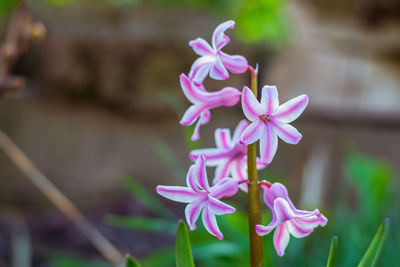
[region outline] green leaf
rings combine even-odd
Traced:
[[[390,223],[390,221],[387,217],[382,223],[379,228],[375,236],[369,246],[366,252],[360,262],[358,266],[359,267],[372,267],[376,265],[381,252],[389,231]]]
[[[106,216],[106,222],[112,225],[142,231],[167,233],[174,234],[175,222],[163,219],[160,219],[141,217],[125,216],[111,215]]]
[[[153,194],[145,187],[140,183],[133,179],[126,179],[124,184],[126,189],[131,193],[134,198],[155,215],[160,215],[166,218],[171,219],[175,219],[175,216],[170,211],[160,200],[155,197],[155,194]]]
[[[328,258],[327,267],[334,267],[336,266],[337,258],[337,246],[338,240],[337,236],[334,236],[332,239],[330,247],[329,257]]]
[[[135,259],[129,255],[126,255],[125,258],[125,263],[124,267],[141,267],[140,263]]]
[[[194,265],[191,248],[189,238],[188,231],[184,222],[180,220],[178,223],[178,226],[176,240],[176,251],[175,249],[176,257],[176,266],[179,267],[194,267]]]

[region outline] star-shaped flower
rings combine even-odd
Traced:
[[[306,107],[309,101],[308,96],[303,94],[288,101],[281,105],[279,103],[277,88],[274,86],[264,86],[262,90],[261,102],[260,103],[249,88],[245,86],[243,89],[241,101],[244,114],[252,122],[245,130],[241,136],[241,142],[247,145],[260,140],[260,153],[262,161],[267,164],[271,162],[277,150],[278,140],[278,136],[287,143],[292,144],[298,144],[303,136],[294,127],[289,124],[300,116]]]
[[[185,209],[185,215],[191,230],[195,230],[196,226],[195,224],[201,212],[203,224],[208,232],[215,236],[219,239],[223,239],[223,235],[218,227],[215,215],[221,215],[233,213],[236,211],[234,207],[224,203],[219,200],[220,198],[233,196],[238,190],[238,181],[231,178],[222,179],[212,187],[209,186],[206,170],[206,157],[202,154],[197,160],[195,164],[190,167],[187,176],[187,187],[177,186],[163,186],[159,185],[156,189],[157,193],[169,199],[180,202],[189,203]]]
[[[248,125],[247,120],[241,120],[237,126],[232,137],[229,129],[216,129],[214,136],[215,138],[216,148],[209,148],[193,150],[190,154],[190,158],[194,161],[202,154],[205,154],[207,158],[207,166],[211,166],[216,167],[213,182],[214,184],[226,177],[231,177],[240,180],[247,180],[247,146],[239,142],[240,137],[244,130]],[[257,158],[257,168],[262,169],[266,165],[261,163],[261,159]],[[247,191],[247,183],[241,183],[240,188]]]
[[[247,60],[243,56],[237,55],[228,55],[220,50],[230,42],[230,38],[224,34],[225,30],[234,28],[234,21],[230,20],[219,25],[214,31],[212,37],[212,47],[202,38],[198,38],[189,42],[189,44],[200,57],[192,65],[189,75],[197,85],[202,83],[209,73],[210,77],[217,80],[226,80],[229,76],[227,69],[232,73],[237,74],[243,73],[247,70],[248,66]]]
[[[317,226],[325,226],[328,220],[325,216],[320,213],[317,208],[313,212],[300,210],[296,209],[293,204],[288,195],[287,189],[281,183],[275,183],[269,186],[262,185],[264,193],[264,200],[267,206],[271,209],[273,217],[272,221],[267,226],[259,225],[256,226],[256,233],[261,236],[268,234],[275,228],[273,239],[274,246],[279,256],[283,256],[285,249],[287,246],[290,238],[290,234],[297,238],[305,237],[311,233]]]
[[[180,122],[183,125],[187,126],[193,124],[197,120],[195,130],[192,136],[192,140],[195,141],[199,139],[200,137],[199,131],[200,125],[208,123],[210,116],[210,109],[222,106],[232,106],[238,103],[240,99],[241,92],[235,88],[231,87],[226,87],[218,91],[214,92],[210,92],[206,91],[203,85],[197,85],[189,78],[185,74],[181,74],[180,79],[181,86],[183,91],[185,95],[188,99],[193,105],[188,108]]]

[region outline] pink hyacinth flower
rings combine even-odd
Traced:
[[[188,99],[193,105],[188,108],[180,122],[181,124],[186,126],[191,125],[197,120],[194,132],[192,136],[192,141],[197,141],[200,137],[199,130],[201,125],[208,123],[210,116],[210,109],[222,106],[232,106],[238,103],[240,99],[241,92],[235,88],[231,87],[226,87],[218,91],[214,92],[210,92],[206,91],[203,85],[197,85],[193,83],[193,81],[184,74],[180,74],[180,81],[182,89],[185,95]]]
[[[208,232],[215,236],[219,239],[223,239],[223,235],[218,227],[216,219],[216,215],[221,215],[233,213],[236,211],[234,207],[224,203],[219,200],[220,198],[233,196],[238,190],[238,181],[234,179],[228,178],[222,179],[217,183],[211,187],[209,185],[206,170],[206,157],[202,154],[197,160],[195,164],[190,167],[187,176],[187,187],[177,186],[163,186],[159,185],[156,189],[157,193],[169,199],[180,202],[189,203],[185,209],[185,216],[191,230],[194,230],[196,227],[195,223],[202,212],[202,218],[203,224]]]
[[[210,46],[208,42],[201,38],[198,38],[189,42],[189,44],[200,57],[192,65],[189,75],[197,85],[202,84],[207,75],[209,74],[211,78],[218,80],[224,80],[229,77],[228,70],[232,73],[237,74],[243,73],[247,70],[248,66],[247,60],[243,56],[237,55],[228,55],[220,50],[230,42],[230,38],[224,34],[225,30],[234,28],[234,21],[230,20],[219,25],[214,31],[212,38],[212,46]]]
[[[272,221],[267,226],[259,225],[256,226],[256,233],[261,236],[268,234],[275,228],[273,239],[274,246],[277,252],[278,256],[283,256],[290,238],[290,234],[297,238],[305,237],[311,233],[317,226],[326,226],[328,219],[316,209],[312,212],[300,210],[296,209],[289,197],[286,187],[279,183],[274,183],[270,187],[263,185],[262,186],[264,193],[264,200],[267,206],[271,209],[273,217]]]
[[[215,184],[225,177],[231,177],[240,180],[247,180],[247,146],[239,142],[240,137],[244,130],[248,125],[247,120],[241,120],[237,126],[232,137],[229,129],[216,129],[215,134],[215,138],[216,148],[209,148],[193,150],[190,154],[190,158],[194,161],[202,154],[205,154],[207,158],[207,166],[216,167],[213,183]],[[262,164],[261,159],[257,158],[257,168],[261,169],[265,167],[265,164]],[[241,183],[240,188],[247,192],[247,183]]]
[[[247,145],[260,140],[260,153],[262,161],[267,164],[271,162],[277,150],[278,140],[278,136],[287,143],[292,144],[298,144],[303,136],[294,127],[289,124],[300,116],[306,107],[309,101],[308,96],[303,94],[288,101],[281,105],[279,103],[277,88],[274,86],[264,86],[262,90],[261,101],[260,103],[251,90],[246,86],[243,88],[241,101],[244,114],[252,123],[246,128],[241,137],[241,142]]]

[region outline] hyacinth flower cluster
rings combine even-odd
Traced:
[[[283,256],[291,235],[297,238],[308,236],[316,227],[326,225],[327,219],[318,210],[310,211],[297,210],[292,202],[284,185],[263,180],[259,181],[257,177],[257,169],[263,169],[271,163],[276,155],[279,139],[287,143],[295,145],[301,141],[302,136],[297,129],[290,124],[299,117],[308,105],[309,99],[307,95],[300,95],[280,105],[277,87],[265,85],[262,89],[260,100],[257,99],[257,70],[248,65],[246,58],[240,55],[229,55],[221,50],[230,42],[230,38],[224,34],[226,30],[234,28],[234,21],[228,21],[219,25],[213,32],[211,45],[200,37],[188,43],[200,57],[195,60],[188,74],[180,74],[180,82],[184,95],[192,104],[184,114],[180,122],[184,126],[195,124],[192,141],[200,139],[200,127],[210,121],[211,109],[222,107],[230,107],[240,103],[246,119],[239,122],[232,135],[230,129],[216,129],[214,137],[216,147],[193,150],[188,157],[195,162],[189,169],[186,180],[188,186],[157,186],[156,191],[162,196],[174,201],[186,203],[185,216],[191,230],[196,229],[196,222],[200,216],[206,231],[222,240],[224,236],[218,226],[216,216],[234,213],[236,209],[220,200],[235,195],[241,189],[249,195],[249,212],[250,250],[263,245],[261,237],[274,231],[273,242],[278,255]],[[245,86],[240,90],[233,87],[226,87],[217,91],[210,92],[204,87],[203,82],[207,76],[217,80],[227,80],[229,73],[238,74],[250,71],[252,78],[252,89]],[[251,217],[257,207],[250,203],[259,196],[262,189],[265,205],[272,213],[272,221],[267,225],[261,225],[261,217]],[[211,186],[207,177],[206,167],[216,167]],[[257,143],[259,143],[259,157],[251,156]],[[257,245],[252,233],[261,240]],[[251,251],[252,265],[256,262]]]

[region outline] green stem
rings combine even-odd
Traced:
[[[248,159],[248,181],[249,179],[248,188],[248,197],[249,219],[249,229],[250,247],[250,251],[251,267],[264,267],[264,257],[263,242],[262,237],[258,236],[256,232],[256,225],[261,223],[261,215],[260,194],[260,190],[258,184],[258,179],[256,163],[256,154],[257,142],[252,144],[248,145],[248,153],[247,151]],[[252,67],[248,67],[251,72],[251,88],[255,96],[257,97],[257,73]]]

